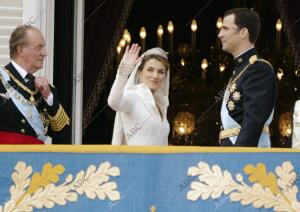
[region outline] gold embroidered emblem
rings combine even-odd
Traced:
[[[240,57],[238,60],[239,63],[242,63],[243,61],[242,57],[241,59]]]
[[[227,105],[229,110],[232,111],[235,109],[235,103],[234,102],[230,100],[231,101],[228,101]]]
[[[240,92],[236,91],[232,94],[233,101],[234,100],[235,101],[239,101],[241,97],[241,96]]]
[[[7,201],[4,205],[0,205],[0,212],[17,211],[25,211],[30,212],[36,209],[40,209],[44,210],[52,208],[57,205],[64,206],[69,202],[77,202],[80,196],[85,195],[87,199],[94,200],[96,199],[103,200],[117,201],[121,199],[120,192],[117,190],[118,186],[116,182],[110,181],[111,176],[112,177],[120,176],[120,168],[116,166],[112,166],[108,161],[101,163],[98,165],[90,165],[86,170],[82,170],[75,174],[67,174],[63,180],[62,176],[65,171],[65,167],[61,164],[52,164],[48,162],[44,164],[41,172],[33,172],[32,166],[28,165],[23,161],[19,161],[15,166],[15,170],[11,175],[13,184],[10,188],[11,199]]]
[[[248,177],[247,181],[244,180],[244,176],[240,173],[230,173],[230,171],[223,169],[217,164],[211,166],[205,162],[200,161],[197,166],[193,166],[188,169],[188,176],[196,177],[199,180],[193,181],[190,185],[190,189],[187,194],[187,199],[195,202],[198,199],[206,200],[211,199],[215,200],[223,195],[227,195],[231,202],[239,202],[243,206],[258,208],[274,209],[274,211],[299,211],[299,205],[300,203],[297,197],[298,186],[297,181],[297,175],[293,165],[290,161],[284,161],[281,165],[276,167],[274,172],[267,172],[268,169],[264,163],[252,164],[247,164],[243,170]]]

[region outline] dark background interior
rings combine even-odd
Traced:
[[[287,138],[279,139],[278,124],[280,114],[284,112],[291,111],[295,100],[299,97],[297,88],[299,88],[299,78],[295,76],[291,58],[288,52],[286,38],[282,32],[282,48],[279,53],[274,51],[275,47],[275,37],[276,35],[275,24],[279,17],[279,13],[273,1],[264,1],[236,0],[224,1],[220,0],[200,1],[191,1],[179,2],[167,0],[154,0],[152,1],[135,1],[125,27],[130,31],[132,38],[132,42],[139,42],[139,32],[141,27],[145,26],[147,32],[146,43],[146,50],[157,45],[157,38],[156,31],[159,24],[163,24],[164,32],[163,48],[168,50],[167,39],[167,23],[171,20],[174,24],[174,50],[177,50],[180,44],[185,44],[190,45],[191,34],[190,25],[193,18],[197,20],[198,24],[196,43],[197,49],[197,53],[189,55],[185,58],[190,64],[185,67],[180,67],[179,62],[181,55],[176,52],[170,56],[171,68],[170,105],[168,112],[168,119],[172,128],[172,123],[177,113],[183,111],[187,111],[195,115],[197,121],[208,108],[209,111],[201,122],[197,131],[192,138],[188,138],[174,137],[172,130],[170,134],[170,144],[177,145],[199,145],[212,146],[217,145],[217,137],[219,129],[219,111],[220,103],[210,108],[214,104],[215,97],[226,84],[231,73],[231,56],[219,51],[218,47],[216,23],[218,17],[222,16],[225,10],[235,7],[243,7],[254,8],[259,14],[261,18],[261,33],[256,46],[260,55],[271,61],[274,67],[282,67],[285,71],[285,77],[279,84],[280,91],[277,108],[274,118],[274,123],[272,127],[274,144],[272,146],[288,146]],[[110,109],[107,105],[107,98],[116,73],[117,63],[113,63],[114,71],[109,76],[105,84],[105,88],[96,111],[94,112],[92,120],[89,124],[84,133],[83,140],[83,144],[109,144],[111,139],[115,112]],[[206,80],[201,79],[201,73],[200,66],[203,58],[207,58],[210,63]],[[228,62],[224,73],[220,74],[216,65],[220,59]]]

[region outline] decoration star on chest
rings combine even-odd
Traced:
[[[233,111],[235,108],[235,103],[234,102],[230,100],[229,102],[228,100],[227,106],[230,111]]]
[[[241,96],[240,92],[236,91],[232,94],[233,101],[234,100],[235,101],[239,101],[241,97]]]
[[[230,87],[229,92],[232,93],[236,90],[236,83],[233,83]]]

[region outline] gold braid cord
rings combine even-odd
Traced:
[[[52,130],[56,132],[60,131],[61,130],[62,130],[67,124],[68,126],[70,121],[68,116],[61,105],[59,105],[59,108],[55,116],[50,116],[49,114],[50,125]]]

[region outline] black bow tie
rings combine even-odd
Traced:
[[[26,82],[27,87],[31,90],[34,90],[35,88],[35,81],[34,83],[35,79],[34,81],[35,77],[31,74],[27,74],[25,77],[26,80],[27,78],[27,84]]]

